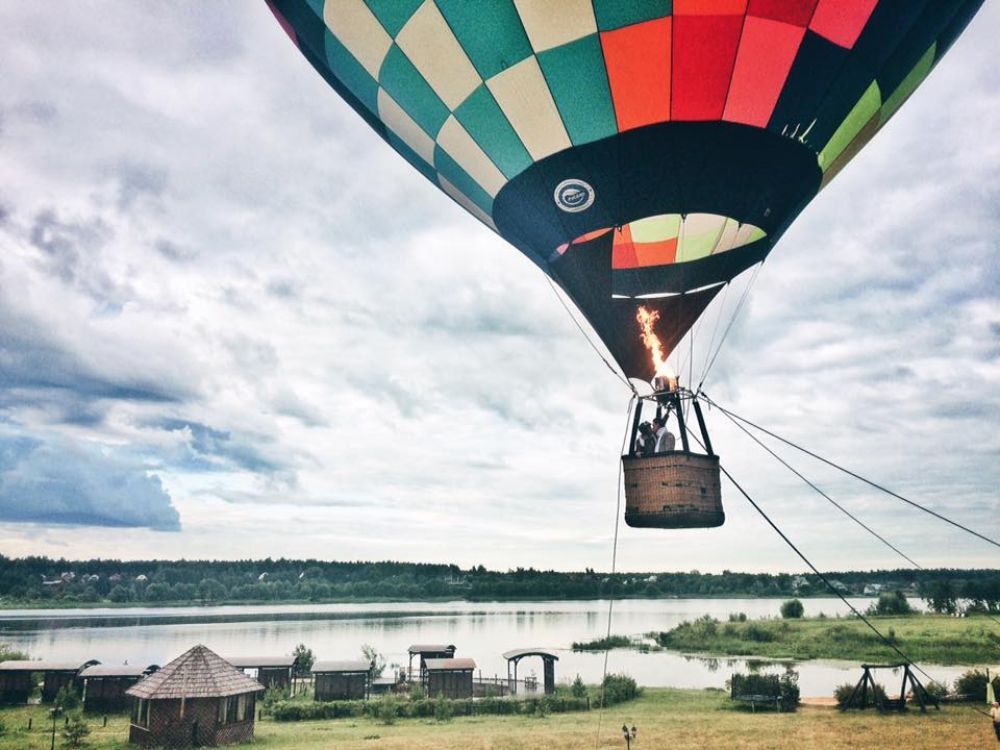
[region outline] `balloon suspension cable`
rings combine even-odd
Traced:
[[[708,403],[718,409],[729,418],[737,420],[781,442],[886,494],[957,528],[994,546],[1000,547],[1000,542],[984,535],[925,506],[893,491],[797,444],[721,406],[705,394],[701,392],[700,396]]]
[[[944,685],[945,683],[935,679],[898,647],[890,638],[885,635],[855,606],[832,583],[808,558],[777,525],[761,507],[734,478],[720,462],[720,469],[729,481],[740,493],[792,551],[802,560],[836,597],[840,599],[884,644],[929,681]],[[689,435],[704,449],[697,435],[688,428]],[[977,712],[987,716],[986,712],[973,708]]]
[[[707,362],[701,374],[698,385],[694,390],[696,393],[700,392],[702,387],[720,352],[724,343],[727,338],[740,314],[759,275],[759,273],[763,265],[763,260],[756,267],[736,306],[732,316],[729,320],[721,338],[719,340],[718,344],[713,353],[710,345],[709,350],[710,358]],[[715,334],[713,331],[713,342]]]
[[[907,555],[831,497],[791,465],[738,421],[730,414],[723,411],[724,415],[739,429],[772,457],[822,497],[862,528],[918,570],[923,571],[927,569]],[[986,617],[1000,626],[1000,620],[987,612]],[[708,400],[702,395],[703,400]]]
[[[603,663],[598,723],[595,744],[595,748],[599,748],[605,701],[606,682],[610,645],[614,600],[614,578],[617,568],[617,551],[621,513],[623,467],[619,459],[617,478],[617,497],[613,530],[613,538],[609,596],[609,603],[605,646]],[[635,393],[629,401],[626,417],[626,423],[620,455],[624,454],[630,438],[632,410],[640,405],[639,396]]]
[[[639,396],[633,384],[610,363],[575,316],[560,294],[549,276],[546,274],[546,279],[555,296],[574,324],[584,337],[601,360],[607,367],[632,393],[635,398]]]

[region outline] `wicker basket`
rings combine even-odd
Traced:
[[[626,497],[625,521],[629,526],[653,528],[704,528],[721,526],[725,519],[721,498],[719,460],[717,456],[676,451],[648,457],[623,456],[624,482]]]

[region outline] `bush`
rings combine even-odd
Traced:
[[[800,695],[798,684],[798,673],[789,667],[782,676],[774,673],[734,673],[729,682],[731,691],[731,698],[736,699],[741,697],[758,696],[770,697],[780,700],[781,710],[794,711],[798,706]]]
[[[791,599],[782,603],[780,610],[781,617],[784,619],[797,619],[802,617],[804,613],[804,607],[800,600],[796,599]]]
[[[927,693],[933,698],[940,701],[941,700],[948,696],[949,692],[947,685],[934,681],[932,681],[923,686]]]
[[[836,688],[834,694],[838,707],[845,708],[855,689],[857,683],[844,683]],[[887,698],[883,687],[876,683],[873,697],[870,693],[868,697],[870,705],[874,697],[876,706]],[[860,692],[855,700],[860,702]]]
[[[377,703],[376,717],[382,724],[389,725],[394,724],[399,712],[397,701],[392,695],[386,694]]]
[[[422,684],[415,683],[410,685],[409,694],[410,700],[421,700],[427,697],[426,691]]]
[[[986,672],[977,669],[973,669],[966,672],[956,679],[954,687],[955,694],[968,700],[974,700],[978,701],[985,700],[987,681],[988,677]],[[996,695],[1000,695],[1000,675],[992,679]]]
[[[891,615],[907,615],[914,614],[914,610],[910,605],[903,593],[899,591],[894,591],[880,594],[876,603],[869,607],[867,614],[884,616]]]
[[[747,622],[747,615],[743,612],[739,612],[737,613],[730,613],[728,617],[729,622]]]
[[[72,685],[64,685],[56,694],[54,701],[54,705],[66,712],[71,712],[81,707],[81,698],[79,694]]]
[[[7,727],[5,722],[1,719],[0,720],[0,737],[3,737],[7,732]]]
[[[579,674],[577,674],[571,686],[570,691],[573,698],[585,698],[587,695],[587,688]]]
[[[612,674],[605,676],[602,686],[603,706],[609,706],[631,700],[639,696],[641,692],[633,678],[623,674]]]
[[[434,714],[434,718],[439,722],[446,722],[451,720],[454,714],[454,710],[451,704],[452,702],[442,697],[435,701]]]
[[[614,648],[622,648],[629,647],[632,643],[631,639],[625,636],[613,635],[586,642],[573,642],[571,648],[575,651],[597,651],[606,650]]]

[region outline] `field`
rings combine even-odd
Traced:
[[[567,750],[585,747],[624,748],[620,732],[623,722],[638,727],[636,750],[713,750],[717,748],[739,748],[747,750],[798,750],[802,748],[869,748],[897,747],[965,750],[995,746],[990,720],[962,705],[950,705],[922,716],[916,709],[901,715],[882,716],[872,711],[843,714],[831,708],[807,706],[792,714],[751,713],[732,709],[727,696],[719,691],[648,689],[640,699],[608,709],[603,713],[563,714],[540,717],[459,717],[445,723],[410,718],[389,726],[362,719],[292,723],[259,722],[253,747],[271,750],[373,750],[533,750],[540,748]],[[0,710],[7,732],[0,739],[0,750],[48,750],[47,710],[37,707]],[[95,719],[88,745],[92,750],[126,750],[127,721],[124,716],[112,717],[106,729]],[[35,720],[30,734],[25,729],[29,715]],[[600,743],[596,743],[599,720],[601,724]],[[64,746],[57,735],[56,747]]]
[[[681,651],[725,655],[739,655],[798,659],[831,658],[858,661],[900,661],[899,657],[857,618],[827,618],[750,620],[742,622],[721,622],[702,618],[657,635],[656,641],[663,647]],[[1000,625],[985,617],[958,618],[933,615],[917,615],[902,617],[871,617],[873,624],[913,661],[954,665],[995,663],[1000,657]]]

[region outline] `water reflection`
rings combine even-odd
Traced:
[[[572,642],[593,640],[606,634],[608,607],[607,601],[470,603],[470,602],[297,605],[119,610],[8,611],[0,614],[0,639],[36,657],[56,660],[96,658],[107,664],[148,662],[163,664],[198,642],[228,656],[289,654],[296,644],[305,643],[322,659],[358,658],[362,644],[371,644],[383,653],[388,663],[406,664],[408,645],[421,642],[454,642],[460,655],[475,658],[482,677],[505,676],[507,667],[500,653],[514,648],[539,647],[555,650],[560,659],[556,666],[557,680],[569,682],[578,674],[587,682],[599,681],[604,663],[604,653],[575,653],[568,648]],[[664,651],[613,650],[608,658],[609,671],[628,673],[645,685],[720,689],[733,672],[774,665],[782,669],[791,662],[708,657]],[[706,614],[724,621],[731,612],[744,612],[750,617],[777,616],[780,600],[754,599],[623,600],[615,603],[612,633],[633,636],[666,629]],[[856,663],[825,661],[798,664],[802,695],[830,695],[837,684],[857,681],[860,669]],[[836,599],[804,600],[807,613],[843,614],[847,608]],[[965,669],[925,666],[935,678],[951,681]],[[869,602],[860,599],[855,603],[863,609]]]

